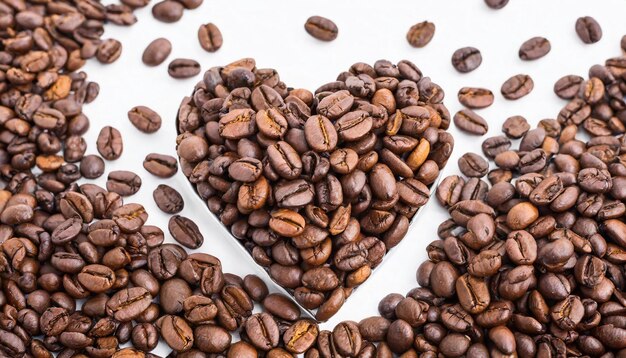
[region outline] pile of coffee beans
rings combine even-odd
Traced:
[[[576,76],[565,76],[554,85],[556,94],[569,100],[556,119],[544,119],[532,130],[524,118],[518,116],[507,119],[502,129],[505,135],[489,137],[482,146],[484,156],[468,152],[459,159],[459,168],[464,176],[453,175],[444,179],[437,189],[436,198],[450,211],[450,218],[439,226],[439,238],[428,246],[429,261],[423,263],[417,271],[418,284],[442,302],[438,305],[441,322],[434,324],[443,332],[430,339],[432,327],[424,328],[424,336],[435,351],[452,356],[481,354],[531,356],[610,356],[623,354],[626,347],[626,326],[623,321],[626,304],[626,275],[624,271],[626,256],[625,190],[626,166],[622,153],[626,132],[625,69],[626,58],[620,56],[590,68],[588,81]],[[452,353],[446,345],[451,339],[455,342]],[[445,320],[448,313],[453,312],[454,320]],[[515,139],[520,139],[517,149],[512,148]],[[581,132],[590,139],[579,139]],[[488,159],[495,164],[491,171]]]
[[[257,69],[254,59],[246,58],[224,66],[209,69],[195,88],[192,96],[184,99],[179,109],[177,149],[182,169],[208,207],[244,246],[258,264],[266,268],[275,281],[292,292],[296,300],[308,310],[317,309],[316,319],[324,321],[336,313],[353,288],[365,281],[382,260],[386,252],[399,243],[407,232],[410,220],[429,199],[429,189],[450,156],[454,142],[447,130],[450,122],[449,113],[443,104],[444,92],[409,61],[402,61],[395,65],[384,59],[373,64],[356,63],[334,81],[323,85],[313,93],[307,90],[287,88],[274,69]]]

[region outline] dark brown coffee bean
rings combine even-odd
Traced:
[[[132,172],[128,171],[119,170],[117,171],[111,171],[108,176],[106,186],[109,191],[117,193],[122,196],[129,196],[134,194],[138,192],[141,187],[142,182],[139,176]]]
[[[304,126],[305,137],[309,146],[314,150],[318,152],[330,152],[334,150],[337,144],[338,140],[337,132],[335,128],[328,118],[320,115],[316,115],[308,118]]]
[[[122,44],[118,40],[112,39],[108,39],[99,44],[97,51],[96,57],[101,63],[108,64],[115,62],[120,56],[122,51]]]
[[[197,226],[191,219],[179,215],[175,215],[170,218],[168,225],[168,228],[172,236],[177,242],[186,247],[192,249],[197,249],[203,244],[204,238]]]
[[[180,193],[173,188],[165,184],[160,184],[153,192],[153,198],[155,202],[160,209],[166,213],[171,214],[176,214],[180,212],[184,207],[184,201]]]
[[[502,130],[506,135],[506,136],[510,138],[517,139],[523,137],[527,133],[530,128],[530,126],[525,118],[521,116],[513,116],[506,119],[502,126]]]
[[[319,16],[313,16],[308,18],[304,25],[305,30],[313,37],[319,40],[326,41],[332,41],[337,38],[338,32],[338,28],[334,22],[326,18]]]
[[[283,341],[287,350],[292,353],[297,354],[301,354],[314,344],[319,332],[318,326],[312,322],[307,320],[301,320],[296,322],[288,329],[287,329],[283,335]]]
[[[554,85],[554,91],[557,96],[563,99],[571,99],[575,97],[579,92],[580,87],[584,80],[582,77],[575,75],[567,75],[560,78]]]
[[[485,0],[486,5],[491,8],[494,9],[500,9],[504,7],[508,4],[509,0]]]
[[[527,75],[521,74],[513,76],[503,83],[501,90],[502,95],[507,99],[512,100],[518,99],[530,93],[534,87],[534,83],[531,77]]]
[[[177,58],[170,62],[168,66],[168,74],[172,77],[178,79],[183,79],[193,77],[199,74],[201,70],[200,64],[196,60],[181,58]],[[172,0],[166,0],[162,3],[178,3]]]
[[[103,175],[105,168],[105,164],[103,160],[100,156],[94,155],[86,155],[81,159],[80,166],[80,171],[82,176],[88,179],[94,179],[98,178]]]
[[[473,111],[469,109],[463,109],[455,114],[453,118],[455,125],[459,128],[471,134],[484,135],[488,130],[488,125],[486,121],[479,115]]]
[[[182,17],[184,8],[181,3],[173,0],[165,0],[155,4],[152,8],[152,13],[154,18],[162,22],[168,23],[172,23],[178,21]]]
[[[582,41],[586,44],[590,44],[598,42],[602,37],[602,30],[598,22],[592,17],[588,16],[584,16],[577,19],[575,25],[575,29],[577,34]]]
[[[119,131],[111,126],[106,126],[101,129],[96,142],[98,151],[103,158],[107,160],[114,160],[118,159],[121,155],[123,150],[123,144],[121,135]]]
[[[211,23],[207,23],[200,26],[198,30],[198,39],[201,46],[205,51],[211,52],[215,52],[220,49],[223,43],[223,40],[221,32],[215,24]]]
[[[473,153],[466,153],[459,159],[458,164],[459,168],[463,174],[469,177],[482,177],[486,175],[489,169],[489,164],[484,158],[477,154]]]
[[[419,48],[426,46],[432,39],[434,35],[435,31],[435,26],[433,22],[423,21],[425,22],[418,23],[412,26],[407,33],[406,38],[410,45],[414,47]]]
[[[542,37],[533,37],[522,44],[519,50],[519,57],[523,60],[534,60],[542,57],[546,55],[550,52],[551,48],[550,42],[546,38]]]
[[[178,161],[173,157],[168,155],[153,153],[151,153],[146,156],[143,163],[143,167],[150,173],[158,177],[163,178],[167,178],[173,176],[178,170]]]
[[[153,133],[159,130],[161,126],[161,118],[158,113],[149,108],[145,106],[137,106],[128,111],[128,117],[131,122],[136,128],[145,133]]]
[[[141,287],[134,287],[132,288],[124,289],[117,292],[110,298],[106,305],[106,309],[108,314],[121,322],[126,322],[132,320],[140,315],[150,304],[152,300],[152,297],[147,290]]]
[[[459,90],[458,95],[458,99],[460,103],[469,108],[484,108],[489,106],[493,103],[494,99],[493,93],[490,90],[482,88],[464,87]]]
[[[464,47],[455,51],[452,56],[452,64],[454,68],[458,71],[462,73],[467,73],[472,71],[479,67],[482,62],[482,56],[479,50],[473,47]]]
[[[164,62],[170,54],[172,50],[172,46],[170,41],[164,38],[158,38],[154,40],[147,46],[142,55],[142,59],[143,63],[149,66],[157,66]]]

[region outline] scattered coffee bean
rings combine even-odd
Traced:
[[[106,186],[108,191],[114,192],[122,196],[129,196],[134,194],[138,192],[141,187],[142,182],[139,176],[132,172],[128,171],[120,170],[115,171],[111,171],[108,176]]]
[[[488,129],[488,125],[485,119],[473,111],[469,109],[463,109],[455,114],[453,117],[453,121],[458,128],[471,134],[479,135],[483,135],[487,133]]]
[[[100,44],[97,49],[96,57],[101,63],[108,64],[115,62],[120,56],[122,51],[122,44],[118,40],[112,39],[107,39]]]
[[[472,71],[479,67],[482,62],[482,56],[479,50],[473,47],[464,47],[455,51],[452,56],[452,64],[454,68],[458,71],[462,73],[467,73]]]
[[[160,115],[151,109],[145,106],[137,106],[128,111],[128,117],[131,122],[136,128],[145,133],[153,133],[159,130],[161,126],[161,119]]]
[[[173,157],[168,155],[153,153],[146,156],[143,163],[143,167],[150,173],[156,176],[161,178],[165,178],[172,177],[178,170],[178,164],[177,159]]]
[[[201,46],[204,50],[210,52],[215,52],[220,49],[223,43],[222,35],[219,29],[215,24],[211,23],[206,23],[208,24],[201,25],[198,30],[198,39]]]
[[[485,0],[486,5],[491,8],[494,9],[500,9],[504,7],[508,4],[509,0]]]
[[[577,95],[584,80],[581,76],[573,75],[567,75],[560,78],[554,85],[554,93],[559,97],[563,99],[572,99]]]
[[[318,16],[312,16],[308,18],[304,25],[305,30],[313,37],[319,40],[324,41],[332,41],[336,39],[338,35],[338,28],[336,24],[332,21],[324,17]]]
[[[432,39],[434,35],[435,31],[435,24],[431,22],[426,21],[419,23],[412,26],[407,33],[406,37],[409,44],[414,47],[421,48],[427,45]]]
[[[98,178],[104,174],[105,164],[103,160],[100,156],[94,155],[86,155],[81,159],[80,166],[80,172],[82,176],[88,179],[94,179]]]
[[[123,150],[123,146],[122,137],[118,130],[110,126],[104,126],[101,130],[98,136],[96,144],[98,151],[103,158],[107,160],[114,160],[118,159],[121,155]]]
[[[465,106],[473,109],[480,108],[484,108],[489,106],[493,103],[494,99],[494,95],[490,90],[482,88],[464,87],[459,90],[458,95],[459,102]]]
[[[176,214],[180,212],[184,207],[184,201],[180,193],[173,188],[165,184],[159,184],[153,192],[153,198],[158,207],[164,212],[170,214]]]
[[[149,66],[157,66],[164,62],[170,54],[172,50],[172,45],[170,41],[164,38],[158,38],[154,40],[147,46],[142,55],[142,62]]]
[[[551,48],[550,41],[543,37],[533,37],[522,44],[519,50],[519,55],[520,59],[525,60],[535,60],[540,58],[546,55],[550,52]]]
[[[165,23],[171,23],[176,22],[181,19],[184,10],[184,6],[180,2],[173,0],[164,0],[155,4],[152,8],[152,13],[155,19]]]
[[[597,21],[592,17],[588,16],[584,16],[577,19],[575,25],[575,29],[578,36],[585,44],[592,44],[598,42],[602,37],[602,31],[601,27]]]
[[[507,137],[515,139],[518,139],[524,136],[530,129],[530,125],[524,117],[520,116],[511,116],[505,120],[502,126],[502,132],[506,134]]]
[[[513,100],[523,97],[531,92],[534,86],[534,82],[530,76],[523,74],[518,74],[506,80],[503,84],[501,88],[501,93],[506,99]]]
[[[199,74],[201,70],[200,65],[197,61],[189,59],[178,58],[169,63],[168,68],[168,72],[171,77],[178,79],[183,79],[193,77]],[[165,0],[168,1],[174,1],[172,0]]]

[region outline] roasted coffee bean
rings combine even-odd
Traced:
[[[178,163],[174,157],[168,155],[153,153],[151,153],[146,156],[143,163],[143,166],[147,171],[156,176],[162,178],[167,178],[173,176],[178,170]]]
[[[489,106],[493,103],[494,99],[493,93],[489,89],[480,88],[464,87],[459,90],[458,95],[459,102],[465,106],[469,108],[484,108]]]
[[[119,131],[111,126],[106,126],[101,129],[96,142],[98,151],[103,158],[107,160],[114,160],[118,159],[121,155],[123,150],[123,144],[121,135]]]
[[[455,114],[453,118],[455,125],[459,128],[471,134],[479,135],[483,135],[487,133],[488,129],[488,125],[485,119],[473,111],[469,109],[463,109]]]
[[[159,2],[152,7],[152,13],[154,18],[162,22],[168,23],[172,23],[178,21],[182,17],[184,8],[181,3],[173,0],[164,0]]]
[[[501,91],[502,95],[507,99],[512,100],[518,99],[530,93],[534,87],[534,83],[531,77],[527,75],[523,74],[519,74],[511,77],[502,84]]]
[[[211,23],[207,23],[200,26],[198,30],[198,39],[201,46],[205,51],[211,52],[215,52],[220,49],[223,43],[223,40],[221,32],[215,24]]]
[[[170,218],[168,225],[168,228],[172,236],[177,242],[186,247],[192,249],[197,249],[203,244],[204,238],[198,227],[191,219],[179,215],[175,215]]]
[[[152,300],[152,297],[147,290],[141,287],[134,287],[121,290],[117,292],[107,301],[106,308],[107,314],[113,317],[120,322],[126,322],[132,320],[140,315],[150,304]]]
[[[557,96],[563,99],[571,99],[575,97],[579,92],[580,87],[584,80],[582,77],[575,75],[566,75],[557,80],[554,85],[554,91]]]
[[[142,59],[143,63],[149,66],[157,66],[164,62],[170,54],[172,50],[172,46],[170,41],[164,38],[158,38],[154,40],[147,46],[142,55]]]
[[[434,35],[435,31],[435,26],[433,22],[423,21],[425,22],[418,23],[412,26],[407,33],[406,38],[410,45],[414,47],[419,48],[426,46],[432,39]]]
[[[530,126],[525,118],[521,116],[513,116],[508,118],[507,118],[503,124],[502,128],[502,132],[506,134],[506,136],[510,138],[517,139],[523,137],[527,133],[530,128]]]
[[[509,0],[485,0],[486,5],[491,8],[494,9],[500,9],[506,6],[507,5]]]
[[[120,56],[122,51],[122,44],[118,40],[112,39],[107,39],[98,45],[96,57],[101,63],[108,64],[115,62]]]
[[[105,168],[105,164],[103,160],[100,156],[94,155],[86,155],[81,159],[80,166],[80,171],[82,176],[88,179],[94,179],[98,178],[103,175]]]
[[[324,17],[318,16],[312,16],[308,18],[304,25],[305,30],[313,37],[319,40],[324,41],[332,41],[337,38],[338,32],[338,28],[336,24],[332,21]]]
[[[578,36],[585,44],[590,44],[598,42],[602,37],[602,30],[598,22],[592,17],[588,16],[584,16],[577,19],[575,25],[575,29]]]
[[[128,117],[131,122],[136,128],[145,133],[153,133],[159,130],[161,126],[161,119],[160,115],[151,109],[145,106],[137,106],[128,111]]]
[[[108,176],[106,186],[109,191],[117,193],[122,196],[129,196],[134,194],[138,192],[141,187],[142,181],[138,175],[129,171],[120,170],[116,171],[111,171]]]
[[[463,174],[469,177],[482,177],[486,175],[489,169],[489,165],[487,161],[479,155],[474,153],[466,153],[459,159],[458,164],[459,168]]]
[[[178,79],[183,79],[193,77],[199,74],[201,69],[200,65],[197,61],[190,59],[181,58],[177,58],[170,62],[168,66],[168,74],[172,77]],[[166,0],[161,3],[178,3],[172,0]]]
[[[482,62],[482,56],[479,50],[473,47],[464,47],[455,51],[452,56],[452,64],[454,68],[458,71],[462,73],[467,73],[472,71],[479,67]]]
[[[533,37],[522,44],[519,50],[519,55],[520,59],[525,60],[534,60],[542,57],[546,55],[550,52],[551,48],[550,41],[543,37]]]
[[[160,209],[166,213],[171,214],[176,214],[180,212],[184,207],[184,201],[182,197],[179,192],[175,189],[165,184],[160,184],[153,192],[153,198],[155,202]]]

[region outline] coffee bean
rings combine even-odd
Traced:
[[[143,163],[143,166],[147,171],[156,176],[162,178],[167,178],[173,176],[178,170],[178,165],[177,160],[173,157],[168,155],[153,153],[151,153],[146,156]]]
[[[113,317],[120,322],[126,322],[132,320],[140,315],[150,304],[152,300],[152,297],[147,290],[141,287],[133,287],[116,292],[107,302],[106,307],[107,314]]]
[[[121,135],[119,131],[111,126],[106,126],[101,129],[96,142],[98,151],[103,158],[107,160],[114,160],[118,159],[121,155],[123,150],[123,144]]]
[[[131,122],[136,128],[145,133],[153,133],[159,130],[161,126],[161,118],[156,112],[145,106],[137,106],[128,111],[128,117]]]
[[[170,41],[164,38],[158,38],[154,40],[147,46],[142,55],[142,62],[149,66],[157,66],[164,62],[170,54],[172,50],[172,46]]]
[[[180,212],[184,207],[184,201],[182,197],[179,192],[175,189],[165,184],[159,184],[153,192],[153,198],[158,207],[164,212],[170,214],[176,214]]]
[[[211,52],[215,52],[220,49],[223,43],[222,35],[219,29],[215,24],[211,23],[206,23],[208,24],[201,25],[198,30],[198,39],[201,46],[205,51]]]
[[[160,323],[160,331],[161,335],[170,348],[177,352],[184,352],[190,349],[193,345],[194,341],[194,337],[192,329],[184,319],[180,317],[172,315],[166,315]]]
[[[406,38],[410,45],[414,47],[419,48],[426,46],[432,39],[434,35],[435,31],[435,26],[433,22],[423,21],[425,22],[418,23],[412,26],[407,33]]]
[[[106,186],[109,191],[117,193],[122,196],[129,196],[134,194],[138,192],[141,187],[142,182],[139,176],[132,172],[128,171],[119,170],[117,171],[111,171],[108,176]]]
[[[152,8],[152,14],[154,18],[162,22],[169,23],[177,22],[182,17],[184,8],[181,3],[173,0],[164,0],[155,4]]]
[[[94,179],[98,178],[103,175],[105,168],[105,164],[101,157],[94,155],[86,155],[81,159],[80,166],[80,171],[82,176],[88,179]]]
[[[507,5],[509,0],[485,0],[486,5],[491,8],[494,9],[500,9],[506,6]]]
[[[598,42],[602,37],[602,30],[598,22],[592,17],[588,16],[584,16],[577,19],[575,25],[575,29],[577,34],[582,41],[586,44],[590,44]]]
[[[563,99],[570,99],[574,97],[579,91],[580,87],[584,80],[582,77],[575,75],[567,75],[560,78],[554,85],[554,91],[557,96]]]
[[[482,56],[479,50],[473,47],[462,47],[455,51],[452,56],[452,64],[454,68],[458,71],[462,73],[467,73],[472,71],[479,67],[482,62]]]
[[[177,58],[170,62],[168,66],[168,74],[172,77],[178,79],[183,79],[193,77],[199,74],[201,69],[200,65],[197,61],[190,59],[181,58]],[[162,3],[176,3],[175,1],[171,0],[166,0]]]
[[[502,95],[507,99],[512,100],[518,99],[530,93],[534,87],[534,83],[531,77],[523,74],[513,76],[503,83],[501,90]]]
[[[190,219],[179,215],[175,215],[170,218],[168,225],[169,230],[174,239],[182,245],[191,249],[199,248],[204,243],[204,238],[196,224]]]
[[[493,102],[494,98],[493,94],[490,90],[482,88],[463,87],[459,90],[458,95],[459,102],[465,106],[469,108],[484,108],[490,106]]]
[[[479,115],[473,111],[469,109],[463,109],[455,114],[453,118],[455,125],[461,129],[471,134],[480,135],[484,135],[488,130],[488,125],[486,121]]]
[[[305,30],[313,37],[319,40],[324,41],[332,41],[337,38],[338,32],[338,28],[334,22],[326,18],[319,16],[313,16],[308,18],[304,26]]]
[[[304,320],[299,320],[292,325],[289,329],[287,329],[283,335],[283,339],[286,349],[290,352],[296,354],[301,354],[314,344],[319,332],[317,325],[310,321]]]
[[[527,133],[530,128],[530,126],[525,118],[521,116],[513,116],[508,118],[507,118],[503,124],[502,128],[502,132],[506,134],[506,136],[510,138],[517,139],[523,137]]]
[[[96,57],[101,63],[108,64],[115,62],[120,56],[122,51],[122,44],[118,40],[112,39],[108,39],[99,44],[96,54]]]
[[[535,60],[542,57],[546,55],[550,52],[551,48],[550,42],[546,38],[542,37],[533,37],[522,44],[519,50],[519,55],[520,59],[525,60]]]

